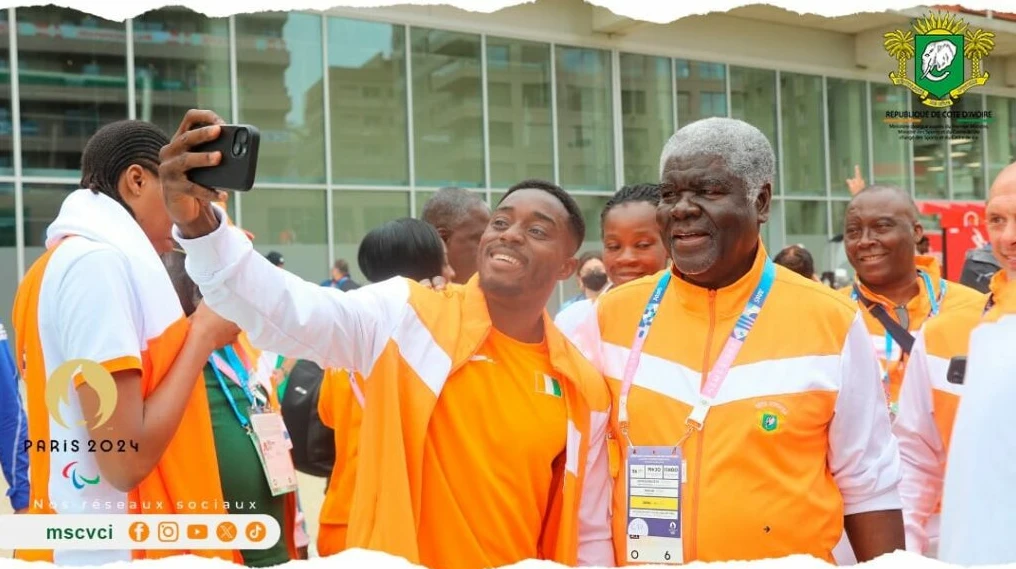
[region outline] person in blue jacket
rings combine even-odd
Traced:
[[[11,501],[12,508],[18,513],[28,508],[29,503],[28,456],[25,446],[27,438],[27,420],[19,389],[19,375],[12,354],[5,328],[0,323],[0,463],[9,488],[7,494]]]

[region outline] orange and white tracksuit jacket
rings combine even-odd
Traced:
[[[347,370],[325,369],[319,396],[318,412],[322,423],[335,431],[335,465],[330,476],[319,518],[319,529],[317,539],[317,552],[323,558],[346,550],[346,538],[351,505],[355,490],[359,436],[363,413],[363,402],[358,400],[358,394],[350,381],[356,381],[360,394],[363,389],[363,377],[359,374],[351,374]]]
[[[356,484],[345,547],[377,550],[420,562],[417,536],[424,440],[428,425],[448,376],[474,356],[492,328],[482,291],[475,276],[468,284],[437,292],[402,277],[347,292],[322,287],[276,268],[255,251],[240,229],[221,223],[226,213],[216,206],[220,226],[210,234],[190,241],[174,230],[176,240],[187,253],[189,274],[200,287],[208,306],[244,329],[255,346],[292,357],[313,360],[324,368],[346,369],[362,374],[366,383],[365,403],[358,448]],[[545,331],[551,365],[561,377],[568,418],[566,457],[558,491],[554,495],[539,548],[543,558],[567,565],[613,565],[608,513],[610,489],[606,442],[611,398],[602,378],[544,315]]]
[[[684,562],[752,560],[807,553],[832,563],[832,552],[843,532],[844,515],[900,508],[898,452],[878,375],[878,363],[855,305],[838,293],[779,266],[771,292],[713,404],[702,430],[692,435],[683,446],[687,477],[682,491]],[[705,290],[675,276],[666,291],[645,344],[629,397],[630,437],[633,445],[672,445],[678,442],[702,385],[761,276],[766,252],[760,241],[754,267],[736,283],[719,290]],[[633,338],[647,302],[661,273],[617,287],[601,298],[598,313],[576,330],[576,341],[602,371],[613,391],[615,408]],[[615,555],[620,564],[625,558],[627,519],[623,438],[612,439],[612,473],[615,477],[613,512]]]
[[[909,357],[905,357],[898,343],[892,341],[892,353],[886,354],[885,328],[877,318],[870,313],[861,300],[857,298],[857,304],[860,309],[883,370],[888,369],[890,403],[894,409],[898,407],[900,390]],[[932,307],[924,279],[919,276],[917,281],[921,291],[903,307],[907,313],[909,321],[907,329],[913,335],[922,327],[929,317]],[[979,299],[982,293],[959,283],[948,281],[945,293],[941,298],[939,314],[947,313],[954,308]],[[934,258],[927,256],[916,256],[917,267],[929,275],[933,288],[932,295],[938,300],[941,289],[942,277],[940,267]],[[869,300],[882,306],[895,322],[900,323],[894,303],[883,296],[877,294],[861,283],[857,283],[858,289]],[[849,298],[853,291],[853,285],[839,289]]]
[[[982,294],[961,304],[957,303],[928,322],[917,335],[900,393],[900,411],[894,426],[894,432],[899,441],[903,470],[900,492],[904,505],[904,515],[908,550],[923,554],[936,549],[938,539],[943,485],[955,416],[965,385],[948,382],[947,375],[952,358],[967,356],[971,331],[981,323],[995,321],[1007,306],[1016,309],[1016,291],[1005,291],[1006,277],[1001,270],[991,280],[991,293],[995,300],[995,307],[984,315],[988,295]]]

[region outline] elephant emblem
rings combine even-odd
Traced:
[[[951,65],[957,53],[957,48],[954,43],[948,40],[940,40],[928,43],[922,55],[922,66],[923,74],[922,79],[926,79],[937,82],[946,79],[949,75],[948,67]]]

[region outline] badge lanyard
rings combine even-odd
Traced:
[[[295,491],[297,482],[291,456],[289,452],[293,446],[280,414],[266,411],[265,405],[259,405],[260,398],[252,392],[246,367],[231,347],[227,346],[223,349],[228,363],[215,351],[210,358],[213,370],[224,393],[238,421],[251,438],[273,496],[277,496]],[[249,419],[241,414],[236,402],[223,377],[223,372],[240,385],[250,405],[251,413]]]
[[[936,316],[939,312],[947,287],[947,281],[940,279],[939,295],[935,296],[930,276],[925,271],[918,269],[918,273],[924,282],[930,306],[928,318]],[[889,363],[892,358],[893,348],[895,344],[890,333],[886,330],[884,333],[885,364],[882,368],[882,380],[887,400],[890,406],[890,410],[895,414],[894,404],[891,400],[889,369]],[[855,283],[851,295],[851,299],[855,301],[859,300],[859,290]]]
[[[754,324],[758,314],[766,300],[775,279],[776,269],[772,260],[767,258],[760,281],[735,325],[719,356],[709,372],[705,385],[702,387],[698,403],[687,418],[688,432],[702,428],[706,416],[737,355]],[[669,284],[672,272],[668,271],[661,277],[646,307],[638,327],[625,370],[619,398],[618,411],[618,423],[630,447],[631,442],[628,438],[628,427],[630,423],[627,406],[629,394],[649,330],[656,316],[664,293]]]
[[[707,414],[767,298],[775,279],[776,269],[773,261],[767,257],[760,282],[748,301],[702,387],[699,399],[686,420],[687,429],[676,445],[669,447],[636,447],[629,437],[628,399],[646,339],[673,274],[669,271],[662,275],[647,304],[636,333],[624,372],[618,407],[618,424],[628,446],[626,481],[627,536],[626,559],[629,563],[675,564],[683,562],[682,489],[685,467],[681,447],[694,430],[702,429]]]
[[[245,368],[240,362],[232,348],[227,346],[224,351],[229,362],[223,359],[217,352],[213,352],[210,358],[213,370],[230,406],[239,422],[244,429],[249,429],[251,422],[240,412],[236,402],[223,377],[223,371],[228,375],[235,375],[236,377],[231,377],[242,389],[252,409],[257,408],[257,401],[249,386],[249,376]]]

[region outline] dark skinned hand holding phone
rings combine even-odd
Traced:
[[[210,234],[218,225],[211,203],[225,201],[227,196],[225,192],[205,187],[192,181],[187,175],[192,169],[218,166],[223,158],[221,151],[204,152],[196,151],[197,147],[216,140],[227,123],[211,110],[192,110],[187,112],[173,137],[160,153],[159,175],[163,187],[164,199],[170,216],[185,238],[191,239]]]

